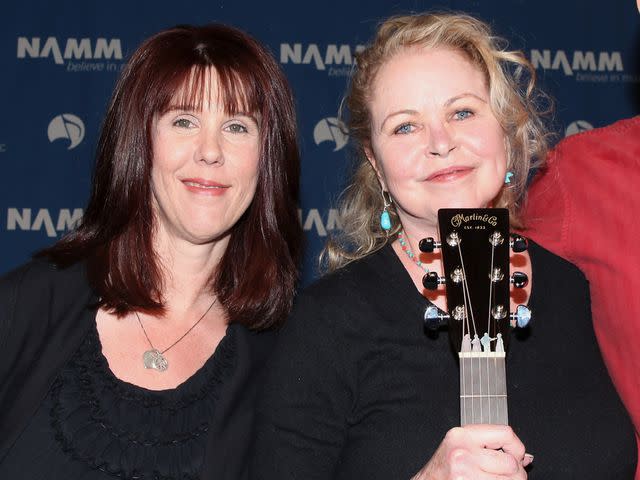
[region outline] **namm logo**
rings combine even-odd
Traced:
[[[584,120],[576,120],[568,125],[565,131],[565,137],[568,136],[588,131],[594,128],[592,124]]]
[[[293,43],[295,44],[283,43],[280,46],[280,62],[283,64],[296,64],[311,65],[320,71],[327,71],[329,76],[350,76],[351,66],[354,62],[355,53],[364,49],[363,45],[352,46],[347,44],[334,44],[320,45],[313,43],[309,44]]]
[[[315,232],[318,237],[326,237],[328,233],[337,230],[341,230],[342,226],[338,211],[337,209],[324,209],[313,208],[306,210],[298,209],[299,219],[304,231]]]
[[[67,71],[115,71],[119,69],[122,62],[114,63],[105,60],[122,61],[123,57],[120,38],[109,39],[105,38],[75,38],[59,39],[55,37],[17,37],[17,59],[50,59],[59,65],[67,64]]]
[[[63,233],[73,229],[78,226],[82,219],[83,213],[83,209],[79,208],[69,209],[51,210],[47,208],[41,208],[37,210],[33,210],[30,208],[8,208],[7,213],[7,231],[45,231],[48,237],[56,237],[59,233]]]
[[[566,76],[572,76],[578,81],[597,82],[620,81],[635,81],[634,76],[624,74],[624,66],[621,51],[588,51],[576,50],[572,51],[541,49],[531,49],[530,54],[530,60],[535,68],[554,71],[560,71]]]
[[[328,117],[320,120],[316,125],[313,132],[315,144],[317,145],[327,141],[332,143],[334,146],[333,151],[335,152],[341,150],[347,143],[349,138],[346,127],[338,118],[332,117]]]
[[[54,117],[49,123],[47,132],[49,141],[52,142],[59,139],[63,139],[68,140],[68,144],[67,149],[70,150],[78,146],[84,138],[85,134],[85,127],[83,121],[75,115],[70,113],[66,113]]]

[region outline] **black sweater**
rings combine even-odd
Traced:
[[[114,478],[104,468],[128,479],[127,468],[137,471],[138,478],[167,478],[167,474],[162,471],[161,464],[175,461],[166,470],[181,471],[180,479],[186,475],[180,461],[189,461],[173,454],[170,448],[158,450],[154,446],[139,448],[140,444],[148,445],[145,431],[151,436],[152,427],[168,432],[189,426],[175,425],[177,414],[170,408],[156,418],[153,425],[144,425],[150,415],[135,416],[138,410],[149,410],[146,403],[171,402],[172,391],[153,392],[112,378],[113,398],[98,397],[92,400],[104,411],[106,424],[127,416],[109,414],[129,407],[130,424],[115,424],[132,432],[131,436],[121,435],[122,439],[117,446],[122,449],[121,458],[114,454],[111,464],[95,442],[81,446],[82,439],[71,442],[57,431],[51,448],[28,451],[30,444],[45,443],[53,428],[42,420],[48,416],[49,405],[62,394],[73,395],[73,388],[57,391],[60,384],[85,385],[85,378],[66,378],[84,370],[76,365],[91,365],[86,358],[78,358],[78,353],[87,348],[96,353],[95,312],[95,294],[88,285],[83,264],[79,263],[66,269],[57,269],[41,260],[30,263],[0,278],[0,478],[7,467],[11,472],[19,454],[25,468],[11,478],[33,478],[25,472],[46,469],[46,464],[57,465],[64,461],[62,454],[77,465],[69,466],[83,478]],[[225,361],[217,364],[216,369],[224,367],[225,371],[216,372],[215,391],[206,400],[215,402],[199,420],[204,434],[201,477],[234,480],[247,477],[247,457],[252,431],[256,386],[273,343],[273,333],[252,333],[241,325],[231,325],[220,345],[225,344]],[[58,429],[78,428],[78,419],[71,415],[68,425],[60,425]],[[50,468],[46,478],[71,478]],[[154,460],[154,455],[173,455],[168,459]],[[89,380],[98,374],[93,371],[86,371]],[[134,449],[138,460],[130,461],[129,457]],[[186,408],[196,408],[198,402],[192,401]],[[43,437],[34,437],[40,427]],[[106,428],[104,438],[111,434]]]
[[[445,331],[433,339],[425,335],[422,320],[427,301],[419,292],[390,246],[319,280],[298,299],[294,312],[281,333],[260,402],[252,477],[258,479],[409,479],[430,459],[448,429],[459,425],[458,368]],[[637,459],[633,429],[603,365],[592,327],[587,280],[576,267],[536,245],[531,245],[533,289],[529,304],[535,314],[530,327],[519,334],[514,333],[507,358],[507,375],[510,423],[535,460],[528,476],[533,479],[632,479]]]

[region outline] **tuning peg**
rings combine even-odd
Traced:
[[[424,323],[426,328],[430,330],[436,330],[442,326],[446,325],[448,320],[449,320],[450,316],[445,314],[441,314],[439,309],[435,305],[431,305],[426,308],[424,315]]]
[[[500,245],[504,242],[504,238],[500,232],[499,231],[495,231],[490,235],[489,239],[489,243],[495,247],[499,246]]]
[[[511,314],[510,323],[511,327],[518,327],[522,328],[527,326],[531,320],[532,312],[527,306],[523,305],[517,305],[515,313]]]
[[[429,290],[436,290],[438,287],[438,285],[445,284],[447,280],[443,277],[441,277],[435,272],[428,272],[423,276],[422,281],[424,287]]]
[[[528,240],[524,237],[520,235],[516,234],[511,234],[510,243],[511,248],[513,252],[518,253],[528,250]]]
[[[433,253],[434,250],[441,247],[441,243],[437,241],[432,237],[426,237],[428,238],[421,239],[419,243],[419,248],[421,252],[428,253]]]
[[[516,271],[511,275],[510,282],[517,288],[523,288],[527,286],[528,282],[528,276],[523,272]]]
[[[507,309],[502,305],[497,305],[491,309],[491,316],[497,320],[501,320],[504,319],[507,315]]]

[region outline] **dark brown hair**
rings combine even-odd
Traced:
[[[296,138],[295,112],[290,88],[278,64],[267,50],[244,32],[228,26],[213,24],[199,27],[180,26],[160,32],[147,40],[134,52],[119,78],[106,114],[99,141],[91,196],[80,226],[52,247],[40,253],[62,267],[83,259],[87,262],[89,281],[100,298],[99,305],[121,316],[135,309],[158,314],[163,312],[163,279],[160,265],[153,248],[154,218],[150,180],[153,157],[151,134],[154,119],[168,108],[178,93],[182,91],[181,105],[201,106],[210,69],[214,68],[218,79],[220,102],[228,113],[252,112],[260,119],[261,144],[257,188],[254,198],[248,209],[232,229],[228,247],[211,278],[211,287],[228,312],[229,323],[241,323],[255,329],[267,328],[282,321],[290,309],[295,289],[302,237],[297,211],[299,188],[299,155]]]

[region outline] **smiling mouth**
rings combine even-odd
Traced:
[[[197,182],[189,181],[184,181],[183,183],[187,186],[198,188],[207,189],[219,189],[228,188],[227,186],[221,185],[210,185],[202,184]]]
[[[456,180],[465,176],[470,173],[473,169],[470,167],[464,167],[452,167],[434,172],[430,176],[426,178],[426,181],[437,182],[444,182]]]

